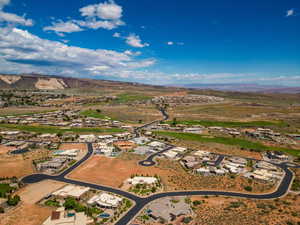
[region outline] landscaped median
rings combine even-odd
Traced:
[[[186,133],[171,132],[161,131],[155,131],[154,133],[158,135],[170,137],[175,138],[180,140],[195,141],[205,143],[215,143],[229,145],[237,146],[241,148],[258,151],[278,151],[285,152],[294,156],[300,156],[300,150],[286,148],[280,147],[269,146],[263,145],[264,144],[258,142],[254,142],[247,140],[238,138],[226,137],[212,137],[198,134]]]
[[[26,125],[6,124],[0,124],[0,128],[14,129],[28,132],[45,133],[63,133],[67,132],[80,133],[115,133],[122,132],[126,131],[124,129],[116,128],[70,128],[51,126],[44,126],[38,125],[40,126],[35,126],[31,125],[31,126]]]

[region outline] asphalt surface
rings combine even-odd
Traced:
[[[64,177],[75,169],[88,159],[93,153],[92,143],[87,143],[88,151],[86,155],[80,160],[62,173],[56,176],[54,176],[43,174],[33,174],[23,178],[22,182],[27,184],[34,183],[47,179],[59,181],[71,184],[89,187],[93,189],[110,192],[124,197],[134,201],[135,205],[115,224],[118,225],[125,225],[129,223],[146,205],[153,201],[164,197],[181,196],[189,196],[196,195],[209,196],[214,195],[236,197],[252,199],[269,199],[278,198],[286,194],[293,179],[293,174],[288,168],[289,165],[284,164],[274,164],[282,169],[286,173],[278,187],[274,192],[266,194],[251,194],[234,192],[218,191],[181,191],[160,193],[152,195],[148,197],[144,198],[139,197],[131,193],[114,188],[70,179]],[[166,151],[169,149],[165,149],[161,151],[149,156],[146,160],[140,162],[142,166],[144,162],[149,162],[145,166],[152,166],[148,164],[149,163],[155,163],[153,160],[157,155],[163,153],[161,152]],[[169,118],[164,110],[160,112],[164,115],[164,120]],[[224,156],[220,156],[217,160],[217,163],[223,160]],[[292,167],[300,168],[297,164]],[[171,149],[173,146],[170,146]]]
[[[162,150],[158,152],[152,154],[148,156],[145,160],[138,162],[139,165],[147,167],[155,165],[157,163],[154,160],[155,157],[173,148],[174,147],[176,146],[170,145],[169,146]]]
[[[71,184],[89,187],[93,189],[110,192],[127,198],[135,202],[135,206],[126,213],[115,225],[124,225],[128,223],[148,204],[153,201],[164,197],[181,196],[189,196],[196,195],[209,196],[214,195],[246,198],[253,199],[269,199],[278,198],[286,194],[288,190],[293,178],[293,174],[288,168],[285,164],[276,165],[285,171],[285,175],[281,182],[276,191],[266,194],[250,194],[234,192],[218,191],[186,191],[168,192],[156,194],[150,196],[145,198],[142,198],[128,192],[117,189],[110,187],[69,179],[64,177],[69,173],[90,157],[92,153],[92,145],[88,142],[88,152],[86,156],[60,175],[54,176],[42,174],[34,174],[23,178],[22,181],[27,184],[34,183],[47,179],[59,181]]]

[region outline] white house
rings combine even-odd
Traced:
[[[89,199],[87,203],[91,205],[97,204],[99,207],[110,208],[114,208],[118,207],[118,206],[122,200],[122,198],[116,196],[111,194],[105,193],[101,193],[101,194],[94,196],[90,199]]]
[[[127,179],[127,182],[133,185],[142,184],[146,184],[150,185],[155,183],[159,180],[157,178],[153,177],[147,177],[138,176],[131,178]]]

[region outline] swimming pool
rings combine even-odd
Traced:
[[[9,153],[13,154],[21,154],[25,153],[29,151],[28,149],[16,149],[18,150],[14,150]]]
[[[102,213],[101,215],[100,213],[98,217],[103,218],[109,218],[110,216],[110,214],[106,213]]]

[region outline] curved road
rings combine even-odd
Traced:
[[[251,194],[234,192],[218,191],[185,191],[167,192],[155,194],[145,198],[139,197],[131,193],[114,188],[70,179],[64,177],[88,159],[93,153],[92,143],[87,143],[88,148],[88,152],[83,158],[66,170],[57,176],[53,176],[44,174],[34,174],[27,176],[22,179],[22,182],[27,184],[34,183],[47,179],[59,181],[71,184],[85,186],[90,188],[109,192],[114,193],[134,201],[135,205],[117,222],[114,224],[119,225],[124,225],[129,223],[145,206],[151,202],[160,198],[174,196],[180,196],[203,195],[218,195],[225,196],[246,198],[253,199],[269,199],[278,198],[286,194],[293,179],[293,174],[288,168],[289,166],[294,167],[300,168],[300,166],[296,165],[278,164],[274,164],[282,169],[285,173],[285,175],[278,187],[274,192],[265,194]],[[140,162],[140,165],[149,166],[153,163],[156,164],[153,160],[157,155],[169,149],[165,149],[162,151],[149,156],[146,160]],[[136,134],[138,134],[138,130],[150,125],[160,121],[155,121],[145,125],[135,130]],[[167,114],[162,108],[160,110],[164,116],[164,120],[169,119]]]

